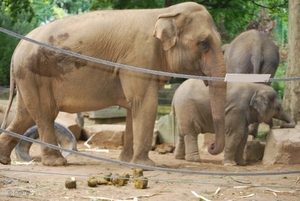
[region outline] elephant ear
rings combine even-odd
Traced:
[[[171,13],[163,14],[159,15],[158,19],[155,25],[155,29],[153,35],[155,37],[161,40],[163,47],[163,48],[166,52],[168,50],[176,44],[179,32],[177,27],[174,21],[174,17],[175,17],[181,14],[179,13],[175,12],[177,13]]]
[[[268,104],[266,98],[263,96],[258,94],[258,90],[257,92],[256,90],[252,97],[250,102],[250,106],[254,108],[263,118],[265,113],[266,112],[267,104]]]

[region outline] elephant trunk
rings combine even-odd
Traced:
[[[223,150],[225,146],[225,117],[226,97],[226,93],[227,85],[225,82],[219,81],[209,81],[209,86],[210,100],[213,122],[214,122],[215,138],[215,142],[211,143],[208,147],[208,152],[213,155],[215,155],[220,154]],[[215,70],[215,72],[211,71],[211,76],[216,77],[225,77],[226,71],[226,69],[223,57],[221,59],[221,65],[217,65],[220,67]],[[213,69],[215,68],[210,68]]]
[[[277,115],[276,114],[274,118],[287,122],[282,124],[281,125],[280,127],[283,128],[295,128],[296,124],[294,120],[283,110],[283,109],[282,107],[280,111]]]

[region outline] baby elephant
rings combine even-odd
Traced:
[[[225,114],[226,136],[225,140],[224,161],[224,165],[246,165],[245,161],[243,157],[243,152],[247,141],[248,133],[248,126],[255,122],[259,123],[264,122],[270,125],[273,118],[285,121],[280,128],[295,128],[295,122],[283,109],[275,91],[272,87],[263,84],[249,83],[227,83],[227,98]],[[188,161],[200,162],[199,149],[198,151],[197,137],[199,133],[215,133],[213,125],[209,96],[209,88],[204,85],[202,80],[189,79],[182,83],[175,93],[172,102],[172,114],[177,117],[179,138],[175,150],[175,159],[184,159]]]

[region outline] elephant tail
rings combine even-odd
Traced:
[[[7,125],[7,121],[10,110],[13,100],[14,96],[16,95],[15,90],[15,82],[13,77],[12,68],[11,66],[10,73],[10,91],[8,103],[8,107],[7,107],[4,115],[3,120],[1,127],[3,129],[5,129]]]

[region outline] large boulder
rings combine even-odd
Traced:
[[[296,128],[290,129],[274,129],[270,130],[266,140],[266,145],[264,155],[262,162],[264,164],[298,164],[300,163],[300,159],[299,155],[300,151],[300,126],[298,125],[297,124]]]
[[[104,124],[100,125],[93,125],[85,126],[85,130],[88,136],[90,136],[88,140],[87,139],[87,144],[91,146],[91,148],[97,148],[95,147],[108,149],[117,148],[123,145],[124,136],[125,130],[125,125],[117,125]]]
[[[85,132],[88,139],[86,142],[91,148],[97,148],[114,149],[122,147],[124,145],[124,141],[125,125],[119,124],[97,124],[93,125],[89,125],[84,127]],[[157,129],[154,129],[153,134],[152,150],[156,147],[156,142],[158,133]]]
[[[244,159],[248,162],[257,162],[262,160],[264,154],[265,144],[257,140],[250,140],[249,142],[248,140],[244,150]]]

